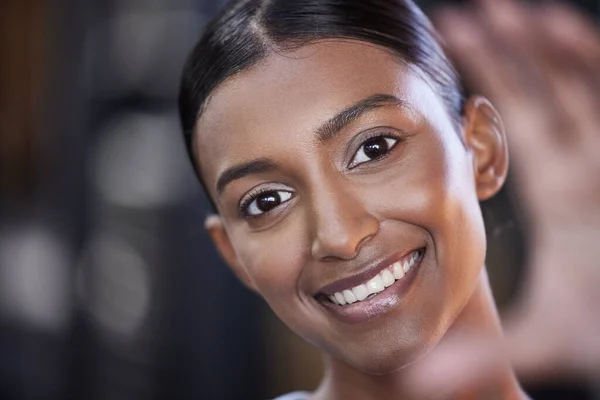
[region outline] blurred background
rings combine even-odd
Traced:
[[[224,0],[1,0],[0,5],[0,399],[267,399],[290,390],[314,389],[322,372],[318,353],[299,340],[277,321],[262,301],[243,288],[219,260],[202,228],[209,207],[185,154],[176,112],[176,99],[181,65],[209,18],[223,6]],[[527,236],[510,186],[484,207],[490,241],[488,265],[497,302],[506,307],[518,290]],[[548,383],[526,388],[535,399],[599,399],[590,387]],[[598,17],[600,0],[571,1]],[[427,10],[433,10],[438,2],[432,0],[418,2]]]

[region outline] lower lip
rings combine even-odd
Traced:
[[[416,277],[427,252],[425,250],[419,259],[402,279],[398,280],[386,289],[370,299],[342,306],[326,301],[319,302],[321,305],[337,319],[345,323],[352,324],[357,324],[365,322],[387,312],[397,306],[400,302],[407,294]]]

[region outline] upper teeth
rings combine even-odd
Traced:
[[[403,259],[390,265],[370,280],[351,289],[342,291],[329,296],[330,301],[338,305],[343,305],[350,304],[367,299],[370,295],[380,293],[386,288],[390,286],[397,280],[402,279],[405,275],[413,266],[419,257],[419,251],[415,251]]]

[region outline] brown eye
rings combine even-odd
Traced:
[[[246,208],[245,213],[249,216],[258,216],[270,211],[289,200],[292,196],[292,193],[288,191],[278,190],[274,190],[270,191],[266,191],[259,194],[250,201]]]
[[[386,153],[390,149],[386,141],[383,137],[379,137],[375,138],[369,140],[363,144],[363,150],[366,156],[371,159],[377,158]]]
[[[380,158],[389,152],[399,140],[390,137],[379,136],[364,141],[354,156],[350,166],[351,168],[366,162]]]

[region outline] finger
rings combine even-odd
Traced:
[[[526,110],[522,86],[506,58],[496,44],[490,40],[488,33],[484,28],[474,12],[454,8],[445,10],[437,14],[436,22],[442,35],[446,39],[447,51],[455,63],[465,82],[472,90],[485,95],[496,105],[506,122],[511,119],[510,123],[506,124],[508,131],[522,130],[513,126],[522,125],[532,120],[532,113]],[[523,157],[517,154],[517,158],[523,158],[538,141],[535,137],[535,133],[541,130],[535,127],[529,127],[527,131],[533,133],[519,137],[515,141],[509,140],[511,152],[523,153]]]
[[[531,165],[536,159],[544,157],[541,147],[549,141],[545,137],[549,118],[541,101],[534,101],[540,96],[532,96],[526,82],[533,79],[524,78],[523,74],[526,68],[521,66],[520,57],[507,50],[507,46],[497,39],[492,40],[493,36],[502,38],[502,34],[483,27],[486,23],[479,15],[469,11],[453,9],[439,14],[436,21],[442,34],[446,39],[448,51],[455,62],[467,85],[484,94],[498,107],[505,123],[511,153],[516,156],[517,164],[523,159]]]
[[[509,102],[515,95],[519,87],[510,77],[501,59],[488,41],[485,31],[475,17],[474,13],[465,9],[451,8],[446,8],[437,13],[434,20],[441,34],[445,41],[446,49],[462,74],[467,84],[484,93],[498,102]]]
[[[517,78],[522,89],[533,99],[540,99],[545,93],[545,85],[537,51],[536,34],[537,27],[531,24],[531,9],[518,2],[507,0],[500,1],[480,0],[479,17],[488,31],[488,36],[502,56],[511,68],[511,73]]]
[[[544,14],[548,27],[553,28],[555,33],[557,33],[556,40],[569,46],[574,46],[570,49],[577,55],[580,60],[584,62],[588,72],[597,77],[598,75],[598,66],[600,62],[600,32],[597,27],[591,20],[576,10],[564,4],[556,3],[551,3],[545,6]]]
[[[505,0],[501,1],[480,0],[482,7],[482,17],[492,33],[493,40],[497,42],[507,58],[510,58],[515,69],[515,74],[521,78],[522,85],[529,102],[528,111],[537,116],[540,126],[538,130],[538,144],[552,140],[558,140],[560,145],[564,145],[565,139],[570,137],[561,134],[568,128],[573,126],[572,116],[563,107],[561,93],[557,92],[558,85],[554,84],[559,74],[556,64],[552,58],[548,56],[547,48],[552,48],[552,43],[549,43],[546,26],[539,17],[539,10],[514,1]]]
[[[559,73],[553,84],[562,99],[561,105],[571,117],[572,123],[567,129],[568,133],[577,135],[585,145],[600,144],[600,78],[600,36],[586,19],[566,7],[557,5],[551,5],[546,8],[539,18],[545,29],[547,41],[544,47],[551,58],[548,63],[557,66]]]

